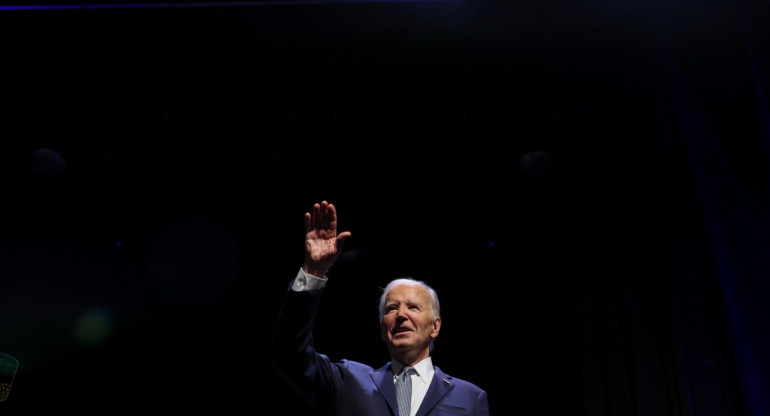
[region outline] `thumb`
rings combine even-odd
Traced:
[[[344,243],[345,239],[346,239],[352,235],[348,230],[337,235],[336,240],[336,244],[338,251],[341,249]]]

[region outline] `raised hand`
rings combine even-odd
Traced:
[[[341,252],[344,239],[352,235],[348,231],[337,233],[337,215],[335,206],[325,201],[313,205],[312,213],[305,212],[305,227],[306,231],[305,244],[305,259],[304,272],[319,277],[323,277],[337,258]]]

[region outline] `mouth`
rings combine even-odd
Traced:
[[[411,329],[407,328],[397,328],[393,330],[392,333],[395,336],[399,336],[404,335],[410,332],[412,332]]]

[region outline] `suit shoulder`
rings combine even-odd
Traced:
[[[341,359],[338,364],[339,365],[350,370],[360,371],[365,372],[370,372],[374,371],[374,368],[370,366],[360,362],[347,359]]]
[[[484,389],[469,381],[460,378],[454,377],[445,373],[437,367],[435,367],[435,375],[443,380],[448,383],[452,384],[456,387],[458,387],[479,393],[484,392]]]

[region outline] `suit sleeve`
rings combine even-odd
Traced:
[[[316,315],[324,289],[298,291],[288,289],[285,294],[284,301],[278,317],[270,348],[270,362],[284,378],[323,415],[328,413],[337,390],[341,383],[340,369],[326,356],[316,352],[313,342],[313,330]]]
[[[481,390],[481,391],[478,397],[476,409],[477,409],[476,416],[489,416],[489,406],[487,394],[485,390]]]

